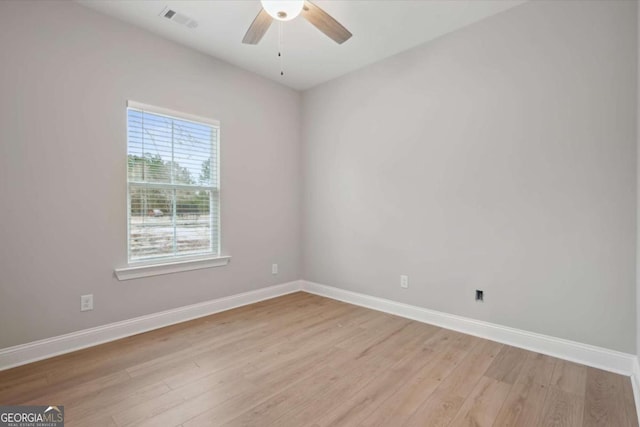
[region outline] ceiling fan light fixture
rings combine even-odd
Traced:
[[[293,19],[301,13],[304,5],[304,0],[261,0],[263,9],[273,18],[280,21],[288,21]]]

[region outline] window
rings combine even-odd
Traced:
[[[141,104],[129,102],[127,110],[128,182],[128,263],[180,261],[192,257],[217,257],[220,252],[219,211],[219,175],[218,170],[219,124],[215,121],[191,116]]]

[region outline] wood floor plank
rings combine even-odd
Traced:
[[[382,398],[380,402],[376,399],[370,399],[369,405],[365,406],[359,413],[365,419],[358,424],[365,426],[384,426],[393,424],[402,425],[437,388],[440,384],[459,364],[466,357],[474,340],[469,340],[470,344],[469,349],[463,350],[452,345],[446,346],[447,340],[437,340],[438,345],[426,348],[429,352],[429,361],[406,381],[401,381],[399,386],[396,390],[386,386],[382,389],[391,391],[386,394],[381,394]],[[321,425],[353,425],[357,420],[353,414],[359,414],[353,410],[363,405],[362,402],[352,401],[346,402],[342,411],[340,418],[330,418],[328,423]]]
[[[623,385],[623,377],[613,375],[591,367],[587,368],[585,402],[583,420],[585,427],[594,427],[615,426],[626,427],[631,425],[624,406]]]
[[[543,413],[544,404],[547,393],[549,387],[533,381],[516,382],[512,387],[494,423],[495,426],[512,426],[533,427],[537,426]]]
[[[79,383],[74,384],[67,381],[57,387],[53,390],[48,390],[46,395],[37,397],[28,401],[29,404],[41,405],[51,400],[56,401],[64,401],[74,405],[78,403],[84,398],[89,395],[100,392],[113,386],[129,382],[130,378],[123,370],[115,373],[99,377]]]
[[[563,390],[556,386],[552,385],[548,390],[543,409],[543,416],[537,425],[540,427],[577,427],[582,426],[584,405],[584,399],[580,396]]]
[[[67,425],[74,427],[172,426],[185,427],[229,425],[290,426],[490,426],[638,426],[634,397],[629,378],[452,331],[305,293],[298,292],[45,360],[0,372],[0,404],[64,404]]]
[[[493,424],[511,388],[511,384],[497,380],[491,377],[483,376],[476,385],[476,386],[464,403],[456,416],[449,426],[454,427],[491,427]]]
[[[296,346],[291,346],[292,338],[285,336],[296,331],[304,330],[307,320],[303,321],[298,320],[296,324],[285,326],[279,323],[276,331],[266,331],[246,339],[249,344],[241,345],[233,343],[221,348],[213,349],[209,351],[192,355],[194,361],[201,370],[195,371],[190,375],[175,376],[164,381],[174,388],[208,375],[216,371],[233,368],[245,370],[250,366],[253,358],[263,358],[267,357],[274,358],[283,362],[287,362],[289,357],[295,357]],[[184,357],[189,357],[188,351]],[[256,369],[261,365],[255,364]],[[324,325],[326,329],[331,325]]]
[[[631,382],[634,379],[627,377],[622,379],[623,398],[625,409],[626,414],[629,422],[632,427],[638,427],[638,415],[636,409],[634,395]]]
[[[532,382],[546,386],[550,384],[552,380],[556,364],[559,360],[553,357],[533,352],[527,352],[527,357],[517,381],[522,382]]]
[[[394,393],[397,388],[415,379],[417,368],[420,373],[420,367],[433,363],[433,351],[423,347],[419,347],[397,359],[390,360],[394,365],[375,377],[357,391],[341,401],[323,411],[316,419],[315,425],[335,426],[342,425],[354,425],[364,418],[376,407]]]
[[[513,384],[519,375],[527,357],[528,352],[525,350],[510,346],[504,346],[487,371],[486,376],[506,383]]]
[[[560,360],[556,364],[552,378],[552,385],[563,391],[581,396],[585,395],[587,371],[588,367],[564,360]]]
[[[2,389],[0,389],[0,402],[5,405],[13,405],[33,398],[34,395],[43,394],[42,390],[47,388],[49,385],[46,375],[38,374],[29,377],[25,376],[24,381],[21,381],[20,377],[8,379],[2,385]]]
[[[452,373],[445,378],[440,385],[415,412],[409,419],[405,425],[410,426],[446,426],[453,420],[468,396],[501,350],[503,345],[489,341],[482,341],[475,347],[471,351]]]
[[[532,427],[538,424],[542,413],[547,392],[549,388],[557,359],[537,353],[529,353],[520,374],[511,389],[494,424],[496,426],[515,426]]]
[[[138,404],[119,411],[119,412],[112,414],[113,418],[118,426],[128,426],[145,421],[155,415],[163,412],[170,408],[180,404],[185,400],[178,391],[170,391],[145,401]]]
[[[387,399],[386,393],[391,393],[403,384],[414,381],[425,365],[433,365],[432,351],[414,344],[426,342],[433,334],[433,329],[426,328],[422,331],[409,331],[403,328],[403,332],[415,336],[413,341],[405,342],[401,335],[395,335],[388,340],[388,345],[376,346],[381,351],[371,352],[364,356],[359,354],[354,357],[355,362],[373,355],[385,359],[382,364],[369,374],[369,378],[352,384],[339,390],[332,390],[322,403],[316,401],[299,410],[287,414],[285,418],[278,420],[280,425],[301,425],[309,419],[321,419],[328,414],[338,415],[330,419],[324,419],[325,424],[335,425],[352,423],[371,412],[370,408]],[[391,348],[399,344],[399,340],[412,350],[405,353],[397,359],[389,359]],[[344,412],[339,409],[349,407],[350,411]],[[432,379],[433,384],[438,382]],[[356,404],[347,403],[352,401]]]
[[[65,422],[81,425],[88,425],[104,422],[113,422],[111,415],[153,399],[170,391],[169,387],[162,383],[154,384],[135,389],[130,385],[129,389],[116,388],[116,393],[110,392],[98,394],[75,405],[67,405],[65,408]]]
[[[184,400],[178,404],[157,413],[140,422],[135,425],[139,427],[155,427],[161,425],[173,426],[178,425],[202,413],[208,408],[219,406],[223,404],[230,399],[241,394],[256,390],[255,385],[243,380],[239,379],[231,383],[220,383],[215,387],[187,399],[183,395]],[[176,390],[179,395],[181,390]]]
[[[328,385],[329,379],[338,380],[333,375],[336,367],[322,364],[308,364],[303,375],[285,371],[274,377],[270,377],[267,382],[256,388],[253,392],[245,393],[231,399],[224,404],[208,410],[195,417],[190,419],[183,423],[184,427],[223,425],[241,416],[249,410],[264,411],[265,403],[275,396],[280,394],[280,399],[285,399],[290,396],[289,389],[302,382],[306,384],[317,384],[316,386]],[[334,364],[338,365],[351,358],[351,355],[343,350],[333,348],[327,358]],[[277,406],[277,401],[271,400],[269,404]]]
[[[313,373],[313,365],[322,366],[319,362],[327,358],[337,361],[341,358],[334,356],[338,349],[329,349],[324,352],[319,352],[310,357],[302,350],[299,358],[289,363],[286,369],[273,370],[282,374],[278,375],[273,373],[261,382],[255,383],[250,381],[234,369],[229,369],[217,372],[200,380],[182,386],[178,390],[185,399],[183,403],[149,419],[148,425],[165,422],[169,419],[176,424],[188,421],[208,411],[215,414],[218,421],[222,422],[223,418],[222,414],[226,414],[224,419],[231,418],[239,415],[252,402],[257,404],[290,385],[295,384],[296,380],[303,379]],[[215,409],[222,403],[235,410],[227,411]],[[212,398],[201,399],[200,396],[212,394]]]
[[[351,358],[347,363],[332,370],[337,381],[323,385],[320,391],[314,391],[312,387],[308,387],[302,382],[296,388],[292,388],[291,392],[296,394],[297,404],[285,404],[281,416],[270,410],[268,415],[273,417],[270,422],[261,416],[256,418],[252,416],[244,420],[248,422],[241,425],[288,426],[295,427],[306,424],[311,419],[317,419],[333,407],[344,401],[359,390],[378,377],[388,368],[387,361],[376,355],[368,355],[363,357]],[[235,421],[229,425],[238,425]]]
[[[274,319],[269,322],[264,321],[251,323],[244,323],[242,327],[229,327],[216,333],[214,342],[200,341],[198,345],[187,346],[184,350],[159,357],[138,365],[128,368],[127,372],[134,377],[154,370],[163,369],[181,358],[196,360],[215,357],[215,362],[218,369],[223,367],[221,359],[226,356],[228,361],[236,363],[238,350],[244,353],[249,350],[259,348],[267,343],[272,344],[277,343],[279,338],[304,326],[304,318],[311,318],[307,322],[312,321],[313,316],[322,313],[324,306],[309,308],[301,313],[297,312],[279,312],[277,317],[271,314]],[[199,340],[205,338],[199,335]],[[288,326],[296,326],[289,329]]]

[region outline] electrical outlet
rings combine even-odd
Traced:
[[[278,264],[272,264],[272,273],[273,275],[277,275],[278,273]]]
[[[407,288],[409,287],[408,276],[406,275],[401,275],[400,278],[400,286],[403,288]]]
[[[93,310],[93,296],[94,295],[91,294],[87,295],[82,295],[81,298],[81,306],[80,310],[82,311],[86,311]]]
[[[476,290],[476,294],[475,299],[477,302],[484,302],[484,297],[483,290]]]

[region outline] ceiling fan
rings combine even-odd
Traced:
[[[352,35],[349,31],[332,17],[319,7],[307,0],[261,0],[262,8],[250,26],[242,41],[245,44],[257,44],[266,33],[274,19],[280,21],[289,21],[300,15],[322,32],[339,44],[341,44],[348,40]]]

